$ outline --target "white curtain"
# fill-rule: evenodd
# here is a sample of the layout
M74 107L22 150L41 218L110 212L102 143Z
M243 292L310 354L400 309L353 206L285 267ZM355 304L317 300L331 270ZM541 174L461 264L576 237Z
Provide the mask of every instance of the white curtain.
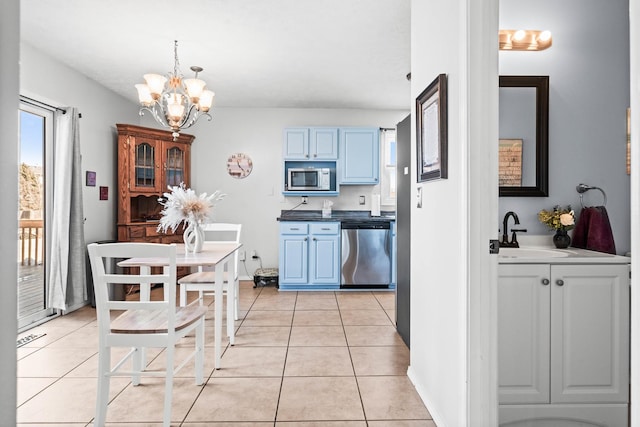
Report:
M51 227L50 273L48 285L49 307L67 311L68 307L76 308L87 300L86 286L84 229L81 162L78 111L74 108L68 108L66 113L56 111L55 124L53 189Z

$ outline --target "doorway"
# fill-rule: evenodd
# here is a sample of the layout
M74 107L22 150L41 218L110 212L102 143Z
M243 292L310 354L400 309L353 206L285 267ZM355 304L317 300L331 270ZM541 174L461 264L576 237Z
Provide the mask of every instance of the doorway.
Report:
M47 240L46 236L47 212L46 208L48 174L51 168L47 167L50 149L52 145L54 128L53 111L24 101L20 103L19 164L19 184L17 254L18 276L17 290L18 298L18 331L23 330L40 323L55 314L55 310L47 307Z

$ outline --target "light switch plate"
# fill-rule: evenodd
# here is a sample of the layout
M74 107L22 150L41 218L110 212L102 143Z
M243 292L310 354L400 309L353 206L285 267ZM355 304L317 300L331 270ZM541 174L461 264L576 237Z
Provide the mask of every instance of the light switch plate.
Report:
M418 187L417 190L417 208L422 208L422 187Z
M363 195L359 196L359 203L360 205L364 205L365 203L365 197L366 196Z

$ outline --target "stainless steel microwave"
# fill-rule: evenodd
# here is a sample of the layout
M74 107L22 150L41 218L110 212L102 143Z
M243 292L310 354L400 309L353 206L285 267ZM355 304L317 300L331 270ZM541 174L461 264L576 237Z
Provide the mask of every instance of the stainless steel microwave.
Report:
M288 168L286 188L287 191L296 191L300 190L305 191L325 191L330 190L330 186L331 182L330 177L330 168L318 168L311 167L307 168Z

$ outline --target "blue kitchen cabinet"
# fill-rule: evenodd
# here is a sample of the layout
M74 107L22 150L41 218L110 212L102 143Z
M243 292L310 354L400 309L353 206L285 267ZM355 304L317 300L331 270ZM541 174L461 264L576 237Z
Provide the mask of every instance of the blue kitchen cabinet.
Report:
M340 222L283 222L280 224L279 285L281 290L338 289L340 285Z
M340 166L341 171L340 184L350 185L375 184L379 184L380 154L379 128L339 128L340 138L339 144L340 148Z
M279 283L282 288L292 284L306 284L308 280L308 223L286 222L281 224L280 229L279 254Z
M286 128L284 131L284 148L283 156L285 160L299 160L314 161L337 160L338 156L338 128L304 128Z
M333 223L318 222L310 224L310 245L309 258L310 256L309 272L310 282L315 286L334 286L338 287L340 282L340 223Z

